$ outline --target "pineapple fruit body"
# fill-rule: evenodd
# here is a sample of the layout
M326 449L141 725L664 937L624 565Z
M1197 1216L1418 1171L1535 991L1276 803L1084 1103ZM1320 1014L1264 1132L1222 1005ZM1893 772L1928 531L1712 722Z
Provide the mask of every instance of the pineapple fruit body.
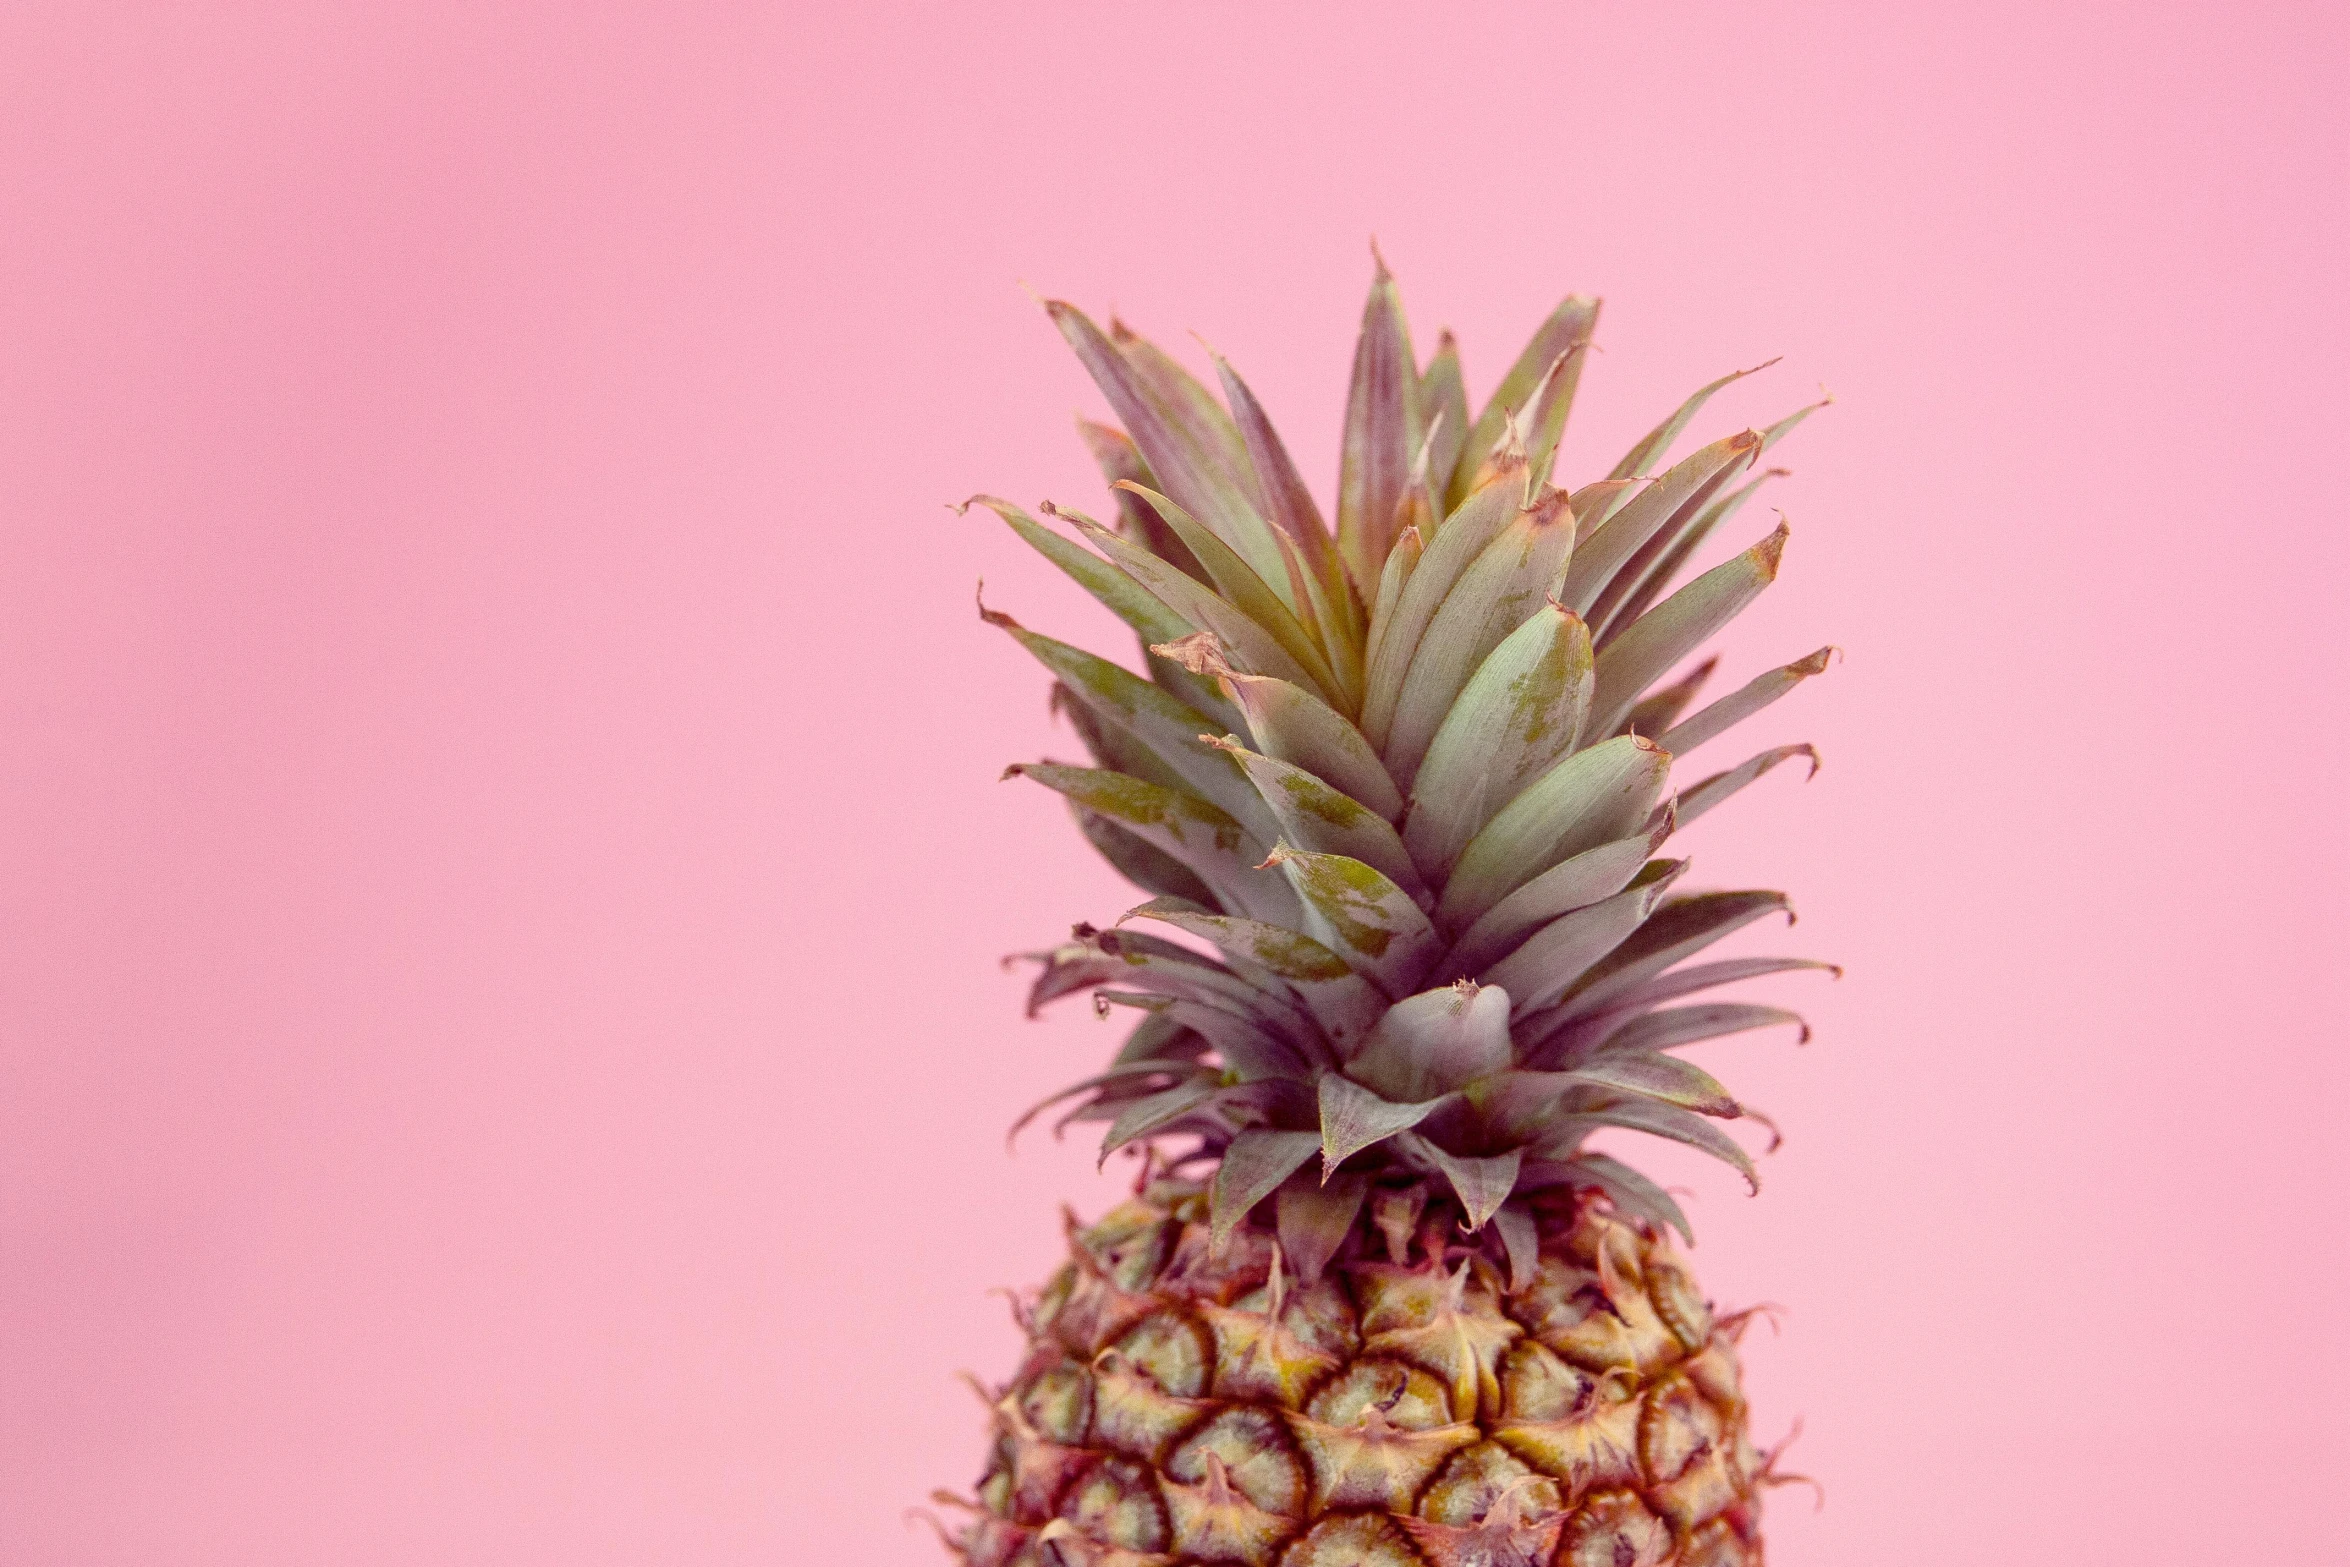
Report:
M1377 1239L1364 1224L1313 1283L1287 1276L1273 1235L1245 1227L1216 1247L1201 1186L1162 1178L1094 1224L1070 1231L1071 1257L1022 1316L1031 1341L1017 1375L991 1397L996 1436L961 1551L969 1567L1423 1567L1721 1567L1761 1563L1759 1489L1767 1463L1750 1441L1735 1344L1743 1320L1716 1318L1666 1239L1588 1195L1538 1205L1539 1261L1517 1288L1482 1250L1446 1243L1457 1228L1443 1212Z

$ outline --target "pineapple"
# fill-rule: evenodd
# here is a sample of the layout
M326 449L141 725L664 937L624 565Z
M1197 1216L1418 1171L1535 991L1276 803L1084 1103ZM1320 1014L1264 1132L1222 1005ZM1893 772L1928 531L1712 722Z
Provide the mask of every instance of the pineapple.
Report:
M1687 1221L1664 1189L1586 1141L1603 1128L1636 1129L1706 1150L1754 1180L1749 1154L1720 1128L1743 1108L1678 1046L1799 1019L1771 1006L1687 997L1763 973L1827 965L1780 957L1687 962L1726 934L1788 907L1775 891L1680 892L1671 835L1807 745L1773 749L1694 781L1671 780L1674 762L1825 668L1825 648L1691 711L1711 662L1673 672L1775 577L1787 527L1674 588L1690 556L1771 477L1757 463L1812 407L1652 470L1725 378L1699 390L1600 479L1567 492L1550 475L1599 306L1578 295L1557 307L1472 421L1451 336L1419 366L1391 276L1378 265L1354 361L1333 530L1244 382L1218 357L1221 399L1151 344L1056 301L1045 306L1125 426L1080 425L1115 494L1115 521L975 497L1135 630L1149 677L981 610L1043 663L1095 765L1027 764L1010 769L1064 797L1083 835L1151 899L1040 954L1030 1009L1081 991L1136 1020L1108 1068L1053 1100L1143 1160L1134 1198L1088 1225L1068 1219L1069 1262L1018 1311L1030 1344L1013 1379L991 1391L992 1447L952 1548L969 1567L1534 1567L1720 1567L1761 1562L1761 1489L1776 1477L1749 1435L1736 1347L1744 1318L1714 1312L1673 1248Z

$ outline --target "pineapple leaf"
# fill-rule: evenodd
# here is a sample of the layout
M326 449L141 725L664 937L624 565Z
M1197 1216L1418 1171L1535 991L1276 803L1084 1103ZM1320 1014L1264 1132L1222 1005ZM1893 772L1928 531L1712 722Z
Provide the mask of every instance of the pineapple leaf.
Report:
M1191 630L1190 624L1122 569L1038 523L1022 509L997 497L977 494L962 504L958 512L978 503L995 512L1009 527L1134 630L1146 652L1152 644L1179 639ZM1153 678L1201 712L1220 717L1228 706L1210 683L1159 660L1153 660Z
M1223 1070L1218 1079L1233 1090L1257 1090L1233 1103L1261 1103L1262 1091L1286 1086L1294 1091L1312 1074L1302 1051L1274 1034L1263 1016L1243 1016L1223 1006L1152 992L1130 992L1098 989L1095 993L1101 1005L1138 1007L1198 1032L1221 1059Z
M1509 1066L1513 1055L1508 1025L1512 998L1503 987L1468 983L1422 992L1397 1002L1378 1023L1346 1069L1351 1076L1389 1098L1409 1102L1432 1100Z
M1155 491L1131 486L1182 539L1207 568L1222 599L1269 634L1329 699L1344 700L1337 681L1320 647L1308 634L1290 606L1256 570L1171 499Z
M1671 752L1661 737L1693 699L1718 666L1718 657L1708 657L1700 662L1686 675L1669 685L1656 688L1634 705L1622 726L1622 732L1645 735Z
M1215 944L1230 960L1258 964L1296 991L1341 1056L1351 1053L1388 1005L1385 997L1337 954L1300 931L1259 921L1213 913L1160 898L1128 912L1124 919L1146 918L1169 924Z
M1169 495L1270 579L1286 576L1270 527L1256 510L1252 474L1246 471L1238 437L1219 409L1222 430L1215 430L1197 401L1164 385L1165 356L1145 364L1103 334L1084 313L1061 301L1046 301L1045 308L1109 402L1144 460ZM1200 388L1199 398L1212 408L1213 400Z
M1091 938L1117 967L1105 977L1148 993L1193 1002L1228 1014L1241 1023L1265 1029L1293 1049L1309 1050L1313 1037L1309 1022L1285 988L1262 969L1246 975L1191 949L1142 932L1115 930L1097 933Z
M1526 933L1556 917L1597 903L1625 889L1666 835L1666 824L1660 821L1656 827L1585 850L1542 873L1494 905L1463 934L1436 970L1462 977L1482 973L1507 954Z
M1402 840L1388 819L1304 769L1244 748L1230 736L1213 743L1235 759L1280 826L1282 838L1295 847L1318 853L1345 855L1376 868L1420 903L1427 900L1427 889Z
M1277 865L1305 910L1305 928L1326 947L1338 952L1390 996L1409 994L1426 971L1438 944L1436 933L1415 901L1380 871L1352 857L1298 850L1278 844L1266 863Z
M1190 625L1126 573L1085 548L1043 526L1020 507L998 497L982 494L972 496L955 509L960 513L975 503L991 510L1017 534L1128 625L1147 643L1173 640L1189 633Z
M1466 500L1441 526L1399 583L1391 614L1375 615L1372 628L1373 647L1368 659L1361 727L1372 744L1384 751L1408 671L1415 662L1421 640L1462 574L1520 513L1523 468L1514 463ZM1381 608L1388 603L1384 576L1381 581Z
M1447 496L1448 505L1458 506L1473 489L1482 468L1502 442L1506 427L1515 412L1527 406L1537 386L1562 355L1591 339L1601 304L1595 297L1570 295L1554 308L1500 382L1461 446ZM1558 410L1562 427L1567 409L1563 400ZM1564 388L1570 397L1574 386Z
M1833 404L1834 398L1829 395L1824 395L1819 401L1802 407L1762 430L1763 450L1767 451L1813 414Z
M1499 1155L1487 1157L1458 1156L1416 1133L1405 1133L1398 1141L1405 1150L1430 1169L1445 1176L1464 1209L1463 1227L1474 1233L1503 1205L1514 1188L1526 1150L1514 1147Z
M1195 1073L1195 1063L1187 1060L1152 1060L1117 1062L1103 1072L1066 1086L1032 1105L1013 1122L1006 1135L1008 1147L1029 1124L1046 1109L1071 1098L1105 1088L1132 1089L1144 1084L1150 1079L1172 1076L1188 1081Z
M1362 628L1361 611L1324 519L1275 428L1247 385L1220 355L1210 352L1266 501L1268 519L1295 544L1305 579L1306 599L1327 631L1324 648L1343 677L1345 660L1340 655L1359 649ZM1359 666L1353 682L1359 685Z
M1577 546L1590 540L1627 497L1644 489L1649 481L1636 479L1598 481L1578 488L1570 495L1570 507L1577 520Z
M1065 518L1101 550L1197 630L1212 634L1222 642L1229 656L1256 673L1267 674L1308 686L1317 684L1273 634L1205 586L1088 517L1047 505L1048 513Z
M1563 1002L1561 1017L1583 1017L1602 1011L1666 969L1725 936L1772 913L1793 914L1784 893L1750 890L1689 895L1663 904L1638 931L1607 956ZM1758 960L1775 963L1787 960Z
M1109 337L1172 424L1181 440L1191 449L1202 454L1216 470L1234 480L1239 492L1261 516L1264 509L1261 488L1257 484L1240 433L1228 412L1204 384L1158 346L1133 331L1113 314L1109 323Z
M1238 822L1208 802L1124 774L1045 763L1013 765L1006 776L1026 776L1061 793L1090 812L1105 817L1183 864L1213 890L1220 903L1277 923L1298 917L1296 903L1276 879L1255 873L1251 859L1241 851L1246 837Z
M1713 499L1693 520L1677 525L1672 539L1637 576L1637 584L1620 596L1596 630L1602 647L1617 634L1638 620L1678 575L1701 544L1725 521L1736 515L1762 486L1775 478L1787 476L1789 469L1773 468Z
M1511 954L1485 971L1486 982L1506 989L1515 1000L1514 1013L1522 1017L1550 1007L1593 966L1634 932L1656 907L1673 872L1643 880L1598 903L1563 914L1538 929Z
M1825 971L1833 978L1841 978L1842 970L1836 965L1814 960L1779 957L1759 957L1722 960L1663 973L1617 996L1614 1009L1626 1014L1714 987L1774 973L1807 970Z
M1412 1129L1445 1103L1444 1095L1414 1103L1399 1103L1336 1073L1324 1075L1317 1085L1321 1148L1325 1181L1351 1155Z
M1462 573L1424 631L1404 674L1383 753L1390 772L1408 793L1433 738L1470 677L1486 657L1556 594L1572 547L1574 526L1564 493L1553 490L1542 496L1533 507L1519 513Z
M1819 762L1816 750L1810 744L1797 744L1768 750L1731 769L1710 776L1675 796L1675 814L1680 825L1686 826L1781 763L1797 756L1807 757L1811 763L1810 777L1817 774Z
M1063 682L1055 681L1050 692L1050 710L1069 721L1082 740L1095 766L1128 774L1179 792L1196 793L1190 785L1151 750L1125 729L1103 720L1097 710L1079 698Z
M1136 1065L1195 1065L1206 1048L1204 1040L1173 1019L1145 1015L1132 1031L1112 1064L1120 1068Z
M1186 899L1213 909L1220 903L1215 894L1188 866L1112 820L1070 801L1070 807L1082 834L1120 874L1142 890L1165 896Z
M1776 1007L1739 1003L1711 1003L1653 1011L1632 1019L1609 1035L1600 1049L1603 1054L1621 1050L1660 1051L1757 1029L1785 1025L1796 1026L1807 1039L1810 1031L1799 1014Z
M1759 433L1746 430L1693 453L1621 505L1584 540L1569 568L1562 598L1597 627L1619 599L1635 585L1638 574L1665 546L1677 527L1697 517L1717 492L1753 460L1762 443Z
M1788 531L1785 523L1758 544L1691 581L1616 637L1598 654L1591 733L1612 733L1649 685L1727 623L1775 578Z
M1627 1093L1653 1099L1708 1116L1734 1118L1742 1113L1739 1105L1715 1078L1684 1059L1641 1050L1607 1053L1560 1072L1543 1074L1564 1086L1596 1088L1613 1093Z
M1749 369L1732 372L1707 384L1691 395L1674 413L1643 437L1610 472L1611 479L1631 479L1646 475L1714 394L1734 382L1775 365L1781 361L1777 357Z
M1200 738L1208 719L1160 687L1107 660L1024 628L1010 617L982 608L983 618L1005 630L1058 678L1064 687L1098 719L1125 732L1191 791L1231 816L1265 845L1279 833L1274 820L1233 760Z
M1432 880L1442 881L1476 833L1535 776L1573 749L1589 702L1593 675L1593 655L1587 629L1573 613L1546 602L1482 660L1440 725L1414 778L1413 801L1402 836L1414 859Z
M1763 674L1731 694L1716 701L1657 737L1659 745L1679 758L1779 699L1805 680L1824 672L1837 649L1825 646L1807 657Z
M1648 819L1670 769L1670 756L1647 740L1624 735L1573 753L1559 761L1494 816L1465 847L1441 894L1437 916L1448 929L1465 929L1509 894L1545 871L1592 848L1628 836Z
M1425 552L1426 533L1416 525L1402 530L1382 566L1367 625L1363 658L1365 670L1362 713L1369 706L1371 673L1380 666L1380 651L1392 628L1402 594Z
M1506 1203L1494 1213L1492 1221L1501 1240L1509 1270L1510 1289L1513 1293L1529 1289L1538 1277L1540 1237L1535 1219L1521 1207Z
M1694 1244L1694 1237L1686 1217L1673 1197L1663 1188L1634 1169L1609 1156L1591 1151L1578 1155L1567 1167L1577 1177L1587 1179L1605 1192L1620 1212L1673 1228L1681 1234L1684 1243Z
M1122 1109L1107 1129L1099 1156L1104 1161L1121 1147L1170 1128L1174 1123L1204 1108L1222 1092L1217 1075L1208 1073L1131 1102Z
M1383 562L1399 528L1399 513L1411 483L1411 470L1422 440L1415 360L1396 287L1383 262L1378 262L1363 314L1351 378L1344 428L1337 514L1337 541L1340 554L1355 584L1366 589L1377 582Z
M1427 427L1426 454L1429 487L1437 497L1447 496L1469 429L1469 416L1457 343L1448 329L1439 333L1437 349L1418 382L1418 405Z
M1369 1185L1367 1176L1356 1172L1342 1172L1321 1185L1295 1174L1276 1194L1276 1228L1281 1247L1295 1270L1301 1285L1310 1288L1319 1282L1326 1265L1351 1232Z
M1306 1163L1322 1144L1315 1132L1249 1128L1239 1133L1223 1154L1214 1178L1211 1197L1211 1228L1213 1245L1220 1247L1258 1202L1273 1194L1289 1176Z
M1685 1109L1650 1098L1635 1097L1563 1118L1558 1124L1559 1133L1576 1140L1601 1127L1617 1127L1645 1132L1699 1149L1731 1165L1745 1178L1750 1191L1759 1191L1759 1179L1752 1161L1741 1145L1704 1117Z
M1574 345L1555 359L1537 385L1528 410L1516 418L1529 459L1529 489L1536 492L1548 484L1557 450L1589 347L1588 343Z
M1357 728L1314 695L1288 682L1234 672L1223 677L1261 752L1302 769L1393 822L1403 814L1404 800L1386 769Z
M1155 488L1162 487L1125 431L1080 417L1077 421L1079 432L1113 496L1120 532L1200 582L1208 581L1205 571L1182 543L1136 496L1115 488L1123 480Z

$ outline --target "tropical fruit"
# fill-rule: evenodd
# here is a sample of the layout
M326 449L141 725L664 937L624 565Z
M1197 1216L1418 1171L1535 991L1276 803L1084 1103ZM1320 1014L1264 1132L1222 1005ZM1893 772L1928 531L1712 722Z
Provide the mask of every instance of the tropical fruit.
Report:
M1699 390L1600 479L1566 491L1549 480L1599 306L1571 296L1549 316L1473 420L1450 335L1422 365L1385 265L1377 268L1355 353L1333 529L1246 384L1219 357L1220 398L1150 343L1057 302L1046 305L1124 426L1080 426L1114 493L1114 519L975 497L1137 632L1134 669L981 611L1040 660L1093 765L1032 762L1010 769L1063 796L1084 836L1149 900L1040 954L1030 1008L1081 992L1135 1020L1108 1066L1049 1102L1143 1161L1134 1198L1089 1225L1068 1218L1069 1262L1019 1311L1030 1345L1012 1379L986 1391L993 1431L983 1473L949 1542L970 1567L1389 1567L1708 1567L1761 1561L1761 1493L1772 1467L1750 1438L1735 1346L1744 1318L1713 1310L1671 1244L1688 1223L1661 1186L1587 1141L1612 1128L1673 1139L1755 1172L1723 1124L1748 1112L1681 1047L1799 1018L1709 991L1813 962L1760 955L1695 961L1714 941L1788 907L1776 891L1682 891L1673 833L1808 746L1782 746L1689 780L1676 763L1827 666L1825 648L1697 706L1711 661L1680 669L1777 574L1787 527L1693 575L1691 559L1771 475L1757 463L1811 408L1658 466L1725 378Z

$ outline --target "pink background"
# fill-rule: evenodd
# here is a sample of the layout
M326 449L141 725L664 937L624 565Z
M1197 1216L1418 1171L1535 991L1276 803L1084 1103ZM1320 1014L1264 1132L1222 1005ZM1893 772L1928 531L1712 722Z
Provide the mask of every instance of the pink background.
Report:
M1109 1047L1085 1010L1029 1025L996 958L1129 902L1039 789L993 782L1002 762L1075 747L1046 721L1040 673L971 614L971 583L1040 627L1103 634L1102 619L993 523L941 509L974 488L1095 503L1069 410L1099 406L1018 279L1235 357L1327 496L1351 336L1376 232L1427 342L1453 324L1479 392L1568 287L1610 300L1561 471L1588 478L1698 381L1784 351L1704 428L1774 417L1827 381L1842 401L1790 443L1788 572L1727 643L1742 669L1839 641L1850 660L1755 727L1827 753L1815 784L1780 773L1691 835L1702 881L1789 886L1806 916L1785 946L1846 961L1847 980L1783 986L1821 1028L1808 1050L1759 1037L1704 1056L1787 1127L1759 1201L1684 1160L1710 1289L1790 1308L1752 1347L1758 1418L1828 1490L1774 1502L1773 1559L1794 1564L2344 1561L2343 905L2344 25L2337 5L1952 6L1260 7L11 7L0 25L0 795L0 1561L19 1564L936 1562L904 1508L974 1475L983 1423L956 1370L1005 1371L1016 1341L990 1286L1037 1281L1057 1252L1056 1204L1111 1199L1081 1145L1001 1147L1009 1117Z

